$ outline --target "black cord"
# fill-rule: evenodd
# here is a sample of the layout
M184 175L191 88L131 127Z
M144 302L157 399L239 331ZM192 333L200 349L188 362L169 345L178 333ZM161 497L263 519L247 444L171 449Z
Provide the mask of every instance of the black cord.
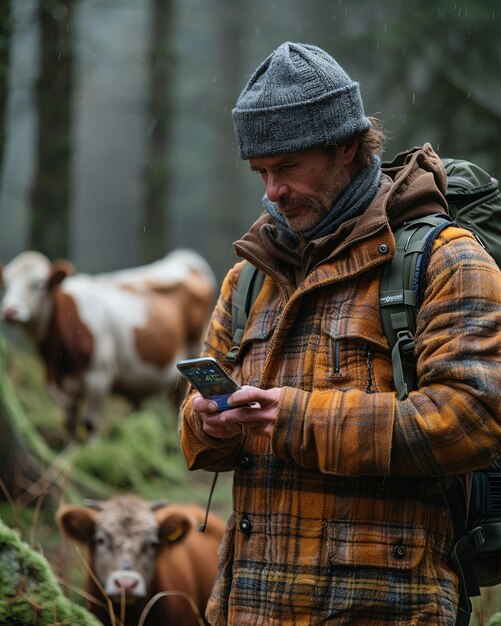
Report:
M207 504L206 509L204 521L199 527L199 532L203 533L206 529L207 525L209 512L212 498L216 484L218 478L219 472L215 472L211 487Z

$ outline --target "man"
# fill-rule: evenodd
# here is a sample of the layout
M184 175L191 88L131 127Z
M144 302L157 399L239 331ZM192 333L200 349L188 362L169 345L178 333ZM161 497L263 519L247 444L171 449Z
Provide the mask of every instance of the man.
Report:
M396 253L392 231L410 217L444 211L446 178L439 159L429 144L405 157L401 166L380 170L381 134L365 115L358 86L326 52L314 46L286 42L258 67L239 97L233 116L240 153L265 183L264 213L235 246L238 255L260 268L267 275L251 313L236 360L230 364L223 359L231 346L231 299L243 263L238 263L226 276L206 339L206 353L216 358L243 387L230 398L233 403L254 402L254 406L217 413L215 404L191 392L182 408L181 443L190 469L234 470L234 508L221 549L220 571L206 615L211 625L409 624L443 626L455 624L458 601L458 579L448 560L452 542L451 520L443 494L449 476L486 466L499 454L501 438L501 362L499 335L501 328L501 275L494 262L469 233L455 226L446 227L434 242L416 336L418 389L401 402L395 396L389 346L380 324L379 283L383 265Z

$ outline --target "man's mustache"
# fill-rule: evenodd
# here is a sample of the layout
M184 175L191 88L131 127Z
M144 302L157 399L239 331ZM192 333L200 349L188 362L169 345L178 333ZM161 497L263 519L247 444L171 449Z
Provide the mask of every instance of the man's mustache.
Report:
M278 200L276 203L277 207L281 210L293 209L305 207L311 207L309 199L301 197L296 198L290 198L286 200Z

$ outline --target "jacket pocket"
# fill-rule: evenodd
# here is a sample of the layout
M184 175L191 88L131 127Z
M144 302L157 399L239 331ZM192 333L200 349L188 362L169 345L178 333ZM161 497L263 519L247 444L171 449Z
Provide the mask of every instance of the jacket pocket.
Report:
M340 565L358 567L389 568L401 570L414 568L418 566L424 555L426 536L424 528L416 525L408 524L362 521L331 521L328 527L328 544L329 560L332 565Z
M316 387L330 387L334 385L339 388L354 387L371 391L378 390L381 371L380 363L381 357L387 350L383 342L378 340L377 336L362 332L360 328L353 330L357 332L343 333L337 324L333 323L326 319L322 322L321 342L319 347L316 351L315 366ZM377 369L373 367L376 359Z
M244 330L240 347L238 354L237 362L241 365L241 378L242 384L259 385L259 376L269 348L269 343L274 331L277 317L277 311L272 308L265 310L251 310L248 322Z

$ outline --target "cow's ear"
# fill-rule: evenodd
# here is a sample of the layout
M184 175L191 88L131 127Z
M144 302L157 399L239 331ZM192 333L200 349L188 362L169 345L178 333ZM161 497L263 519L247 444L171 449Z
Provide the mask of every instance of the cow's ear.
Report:
M64 259L59 259L61 260L56 260L52 263L48 286L51 288L56 286L60 284L66 277L75 274L75 267L71 262Z
M74 505L64 505L56 512L56 519L63 532L72 539L80 543L86 544L92 541L94 536L96 512L88 508Z
M171 544L176 543L184 539L193 528L193 523L187 516L177 513L170 515L168 515L159 522L159 539L162 544Z

